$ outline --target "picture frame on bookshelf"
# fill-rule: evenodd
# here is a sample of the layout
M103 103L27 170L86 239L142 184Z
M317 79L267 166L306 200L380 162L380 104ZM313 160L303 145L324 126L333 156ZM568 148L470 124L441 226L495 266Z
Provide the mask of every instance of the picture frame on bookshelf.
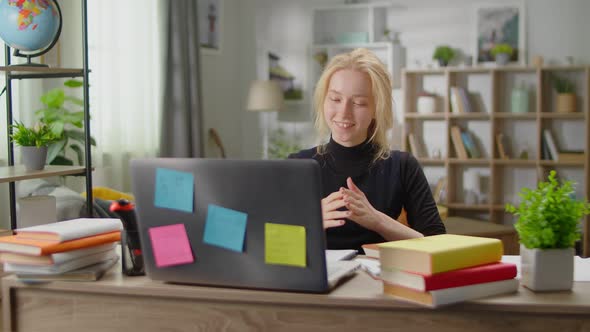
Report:
M509 44L514 50L510 60L510 64L515 64L526 65L526 56L525 5L523 1L507 2L474 4L473 22L476 33L474 43L475 64L480 65L484 65L495 64L491 51L494 45L502 43Z
M222 34L223 4L223 0L198 0L198 9L199 39L201 50L201 54L208 55L216 55L221 54L222 46Z

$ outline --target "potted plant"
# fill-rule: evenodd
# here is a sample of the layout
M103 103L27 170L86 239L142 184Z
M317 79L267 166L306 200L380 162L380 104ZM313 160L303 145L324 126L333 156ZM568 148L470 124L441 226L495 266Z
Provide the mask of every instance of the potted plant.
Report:
M84 112L81 110L72 110L72 107L83 107L83 100L73 96L66 95L64 89L57 88L49 91L41 96L41 101L45 107L36 111L35 114L40 117L40 121L48 125L57 139L49 146L47 160L48 164L55 165L74 165L74 161L67 156L68 151L73 151L76 155L76 159L79 165L83 165L84 154L82 146L85 140L83 128ZM64 82L64 86L70 88L78 88L82 86L83 82L76 80L69 80ZM91 137L91 145L96 145L95 139Z
M21 153L24 165L27 171L44 169L49 145L57 140L56 138L48 125L44 123L38 123L31 127L27 127L22 123L18 121L11 125L12 133L9 135L12 142L21 147Z
M504 43L501 43L494 45L490 51L495 60L498 65L507 65L514 51L513 47L511 45Z
M450 47L446 45L442 45L437 47L436 48L433 55L433 59L438 60L440 66L443 67L447 66L452 59L453 59L455 55L455 50Z
M590 213L590 204L585 200L580 202L574 198L574 184L570 181L564 181L560 184L556 178L556 172L551 170L547 182L541 181L536 189L523 188L519 194L521 201L520 205L516 207L510 204L506 204L506 211L512 213L518 217L515 227L520 239L521 271L521 284L534 291L567 290L571 289L573 284L573 266L575 242L580 238L578 223L581 218Z
M268 158L271 159L285 159L291 154L301 150L301 146L292 140L288 138L286 133L281 127L271 133L269 141ZM297 141L296 137L294 140Z
M556 76L552 76L552 80L553 86L557 94L556 104L556 108L557 112L564 113L576 112L576 103L575 84L567 78L561 78Z

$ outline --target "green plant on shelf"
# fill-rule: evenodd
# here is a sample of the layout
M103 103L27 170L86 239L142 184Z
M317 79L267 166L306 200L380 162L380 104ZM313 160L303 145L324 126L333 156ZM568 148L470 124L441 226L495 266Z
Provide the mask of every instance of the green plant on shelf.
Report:
M61 88L57 88L48 91L41 96L41 101L45 107L38 110L34 113L40 117L40 121L47 124L50 128L57 140L49 146L47 158L47 163L53 165L74 165L74 161L66 156L69 150L75 153L78 165L83 165L84 153L83 145L85 141L85 134L83 129L84 121L84 111L79 109L84 106L84 101L74 96L66 95L65 90ZM74 89L82 87L84 82L77 80L67 80L64 84L65 88ZM91 145L96 146L96 141L91 136L90 141Z
M542 249L573 248L576 241L580 239L579 222L581 218L590 213L590 205L586 200L580 201L575 199L574 183L570 181L557 181L555 170L551 170L547 181L540 181L536 189L523 188L519 194L522 203L517 207L511 204L506 204L506 211L515 215L518 219L515 226L520 238L520 242L526 247L530 249L538 248Z
M11 125L12 133L9 135L12 142L19 146L34 146L38 148L50 145L58 140L58 139L47 124L40 122L31 127L27 127L22 123L17 121Z
M506 54L511 57L514 51L514 50L512 46L508 44L504 43L500 43L493 46L490 51L492 55L494 57L498 54Z
M438 60L439 62L442 66L446 66L455 56L455 50L453 49L449 46L445 45L443 45L436 47L436 48L433 55L433 59Z
M552 75L551 79L555 90L557 93L562 94L574 93L575 91L575 84L570 80L566 78L561 78L555 75Z

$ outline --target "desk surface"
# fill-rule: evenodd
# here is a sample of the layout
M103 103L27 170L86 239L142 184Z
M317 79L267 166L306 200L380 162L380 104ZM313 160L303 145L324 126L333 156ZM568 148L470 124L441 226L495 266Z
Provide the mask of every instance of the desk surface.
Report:
M45 331L81 328L89 329L88 319L98 329L127 326L146 319L146 330L176 326L181 330L193 330L204 319L209 320L212 310L224 318L216 317L216 322L240 329L255 329L245 317L257 317L257 323L272 330L274 326L288 329L302 326L301 320L313 325L313 330L350 330L369 327L377 329L398 325L411 332L413 325L417 331L433 323L450 322L449 328L453 330L472 329L471 323L509 327L529 325L540 327L561 324L563 330L583 326L590 331L590 283L576 282L571 292L534 293L521 286L517 294L500 296L462 303L434 310L400 302L382 294L382 284L361 272L328 294L309 294L167 284L150 280L145 277L124 277L115 269L97 282L55 282L31 286L23 284L13 276L5 277L2 282L3 317L5 330ZM147 316L157 313L162 322L157 323ZM351 316L357 317L351 322Z

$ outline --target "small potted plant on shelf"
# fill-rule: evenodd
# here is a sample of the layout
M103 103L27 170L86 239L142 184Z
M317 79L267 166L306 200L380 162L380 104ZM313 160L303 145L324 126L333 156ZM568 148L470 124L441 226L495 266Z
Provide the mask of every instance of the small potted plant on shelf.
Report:
M496 64L500 65L504 65L508 64L514 52L514 50L512 46L508 44L504 43L501 43L494 45L490 51L493 57L495 58Z
M447 66L452 59L453 59L455 55L455 51L450 46L444 45L443 45L436 47L436 48L433 55L433 59L438 60L440 66L443 67Z
M10 137L12 142L21 147L21 153L23 162L27 171L38 170L44 169L46 162L48 146L58 140L57 139L47 124L40 122L31 127L26 127L22 122L16 122L10 126L12 130Z
M567 181L559 182L556 178L556 172L551 170L547 182L541 181L536 189L523 188L519 194L521 201L520 205L516 207L510 204L506 204L506 211L512 213L518 217L515 227L520 238L521 272L521 284L534 291L568 290L572 288L573 280L575 244L580 238L578 223L582 217L590 214L590 205L586 200L580 201L575 199L574 183Z
M557 112L564 113L570 113L576 111L576 103L575 84L570 80L566 78L561 78L554 75L553 74L552 79L553 86L557 94L556 104L556 108Z

